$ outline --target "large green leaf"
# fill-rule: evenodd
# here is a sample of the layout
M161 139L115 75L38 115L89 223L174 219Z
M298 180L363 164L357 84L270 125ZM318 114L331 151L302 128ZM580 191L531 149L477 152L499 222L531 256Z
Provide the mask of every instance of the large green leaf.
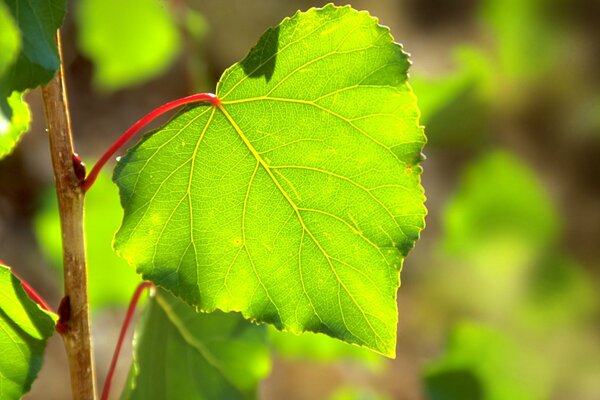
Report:
M117 252L149 279L203 310L241 311L246 318L274 324L278 328L298 333L304 331L321 332L393 357L395 353L397 314L396 295L402 262L424 225L424 196L420 181L420 159L425 137L419 124L416 100L407 82L408 57L386 29L366 13L332 5L298 14L266 32L246 58L225 72L216 90L223 106L200 106L182 113L132 149L118 164L115 174L125 212L123 224L114 241Z
M62 24L66 10L66 0L3 0L7 6L21 31L22 39L22 47L17 59L10 69L0 79L0 94L6 96L15 91L23 91L48 82L53 76L59 65L58 51L55 40L55 33Z
M198 313L191 307L163 291L159 291L150 302L134 340L135 351L133 364L123 398L128 399L247 399L255 397L258 383L269 373L270 367L269 353L265 343L265 334L264 329L247 322L237 314L216 312L211 314Z
M106 174L100 174L94 186L94 190L87 193L85 203L85 233L89 282L89 299L92 310L110 306L127 306L136 287L141 281L140 277L120 258L112 252L111 244L114 233L118 227L122 216L122 211L119 206L117 189ZM49 187L42 199L42 203L35 220L35 230L43 251L56 269L61 280L63 275L62 270L63 261L62 254L62 246L58 205L55 189Z
M169 12L166 2L159 0L128 0L124 2L120 0L82 0L78 5L76 16L80 32L79 43L81 50L95 63L94 80L97 85L105 89L113 90L142 82L162 72L171 63L179 48L178 30Z
M0 362L0 398L4 400L19 399L30 390L31 385L42 365L44 351L47 339L53 334L56 316L43 310L27 296L18 279L11 272L9 268L0 263L0 347L1 351Z
M29 128L31 120L31 116L29 108L27 104L23 99L23 95L18 92L14 92L7 98L7 104L10 112L6 113L0 105L0 159L9 154L14 149L20 138Z

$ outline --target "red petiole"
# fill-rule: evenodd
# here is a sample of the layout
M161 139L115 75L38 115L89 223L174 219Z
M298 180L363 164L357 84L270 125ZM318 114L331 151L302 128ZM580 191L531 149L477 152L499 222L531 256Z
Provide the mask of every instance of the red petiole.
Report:
M182 105L199 102L204 102L209 101L215 106L220 106L220 100L213 94L205 93L196 94L172 101L161 106L155 109L146 115L134 124L120 136L100 158L96 163L81 185L85 193L93 184L106 162L111 159L118 150L142 129L146 125L165 113Z
M101 400L107 400L109 395L112 379L114 374L121 349L124 341L125 335L130 324L135 311L136 306L144 290L152 288L155 286L150 282L142 282L135 291L130 303L123 323L115 350L104 385L102 393Z
M41 307L46 311L53 312L51 308L39 294L18 274L14 270L10 272L20 280L21 286L28 296Z

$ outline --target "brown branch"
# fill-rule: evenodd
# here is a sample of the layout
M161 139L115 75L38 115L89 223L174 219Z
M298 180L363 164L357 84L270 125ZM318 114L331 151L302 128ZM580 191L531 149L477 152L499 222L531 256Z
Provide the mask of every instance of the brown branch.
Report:
M89 312L87 290L87 275L85 258L83 218L84 193L81 188L81 182L76 174L72 157L74 153L66 91L64 82L60 36L57 32L57 40L61 62L59 69L55 77L42 89L47 127L49 136L50 150L54 172L60 213L63 250L65 296L70 302L70 315L63 337L68 357L71 379L72 397L77 400L95 400L95 377L91 344Z

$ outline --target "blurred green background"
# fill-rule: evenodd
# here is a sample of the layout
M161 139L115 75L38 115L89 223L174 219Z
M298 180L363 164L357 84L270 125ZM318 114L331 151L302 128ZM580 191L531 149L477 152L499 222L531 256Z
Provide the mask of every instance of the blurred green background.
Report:
M262 384L262 399L600 399L600 33L600 2L580 0L383 0L350 2L355 8L370 10L412 54L411 82L418 96L428 139L423 181L428 197L428 227L405 263L399 295L398 357L393 361L315 334L296 338L273 331L269 335L275 360L271 376ZM213 91L222 70L244 57L263 31L298 10L326 4L318 1L171 0L77 0L71 1L63 33L67 82L77 150L85 160L93 160L134 121L161 103L199 91ZM0 162L0 257L33 284L54 306L59 302L61 282L59 230L41 102L37 91L27 94L33 118L31 128L13 154ZM102 383L127 301L139 278L111 252L110 244L121 217L117 192L106 174L87 198L86 230L90 269L94 338L99 379ZM68 397L66 361L59 339L53 337L43 370L28 399L63 399ZM120 364L120 387L129 367L124 359Z

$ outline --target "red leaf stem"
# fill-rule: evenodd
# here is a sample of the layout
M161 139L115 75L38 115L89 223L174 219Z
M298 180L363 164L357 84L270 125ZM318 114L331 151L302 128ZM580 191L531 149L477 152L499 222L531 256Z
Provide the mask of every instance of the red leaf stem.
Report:
M30 298L32 300L37 303L40 307L49 312L54 312L51 308L42 297L42 296L38 294L32 286L27 282L18 274L12 269L11 272L20 282L21 286L26 293Z
M101 400L107 400L108 398L112 381L123 342L128 328L135 311L135 309L141 295L145 289L154 287L153 283L149 282L142 282L135 291L130 302L120 333L118 340L104 385L102 393Z
M94 183L101 170L108 160L112 158L115 153L137 133L145 126L156 118L169 111L182 105L192 103L209 101L215 106L220 106L220 101L214 94L208 93L196 94L175 100L165 104L155 109L147 114L134 124L121 135L100 158L96 163L82 184L83 191L86 192Z

